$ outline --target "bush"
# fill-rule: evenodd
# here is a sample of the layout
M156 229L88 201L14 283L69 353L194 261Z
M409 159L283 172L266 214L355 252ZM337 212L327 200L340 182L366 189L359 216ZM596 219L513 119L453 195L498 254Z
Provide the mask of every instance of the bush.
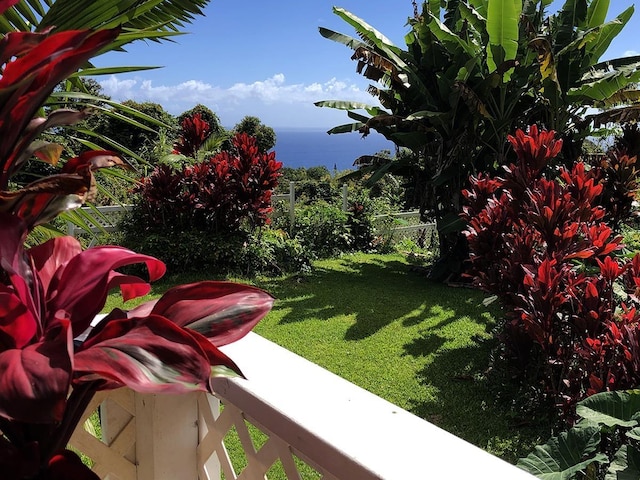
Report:
M234 151L220 153L204 162L177 170L167 165L159 165L150 176L143 179L136 192L138 196L135 202L136 219L151 232L161 233L168 226L183 231L198 231L220 234L238 232L247 222L250 229L264 225L271 210L271 191L277 185L281 163L276 161L273 153L263 154L258 152L255 140L245 134L238 134L233 139Z
M552 402L566 420L573 421L575 403L588 395L602 391L632 388L640 384L640 315L636 309L640 304L637 294L640 283L640 255L632 260L617 258L612 254L621 249L621 237L614 236L612 228L604 222L608 213L601 207L605 173L596 167L589 170L580 162L570 168L560 167L554 180L548 163L560 152L561 142L553 139L553 132L539 132L533 125L528 135L521 131L509 139L517 154L518 162L507 167L504 178L480 176L471 179L471 188L463 193L469 203L464 209L468 227L465 233L470 247L470 270L476 285L501 300L506 316L497 333L503 347L498 356L508 359L520 378L529 380L528 391Z
M295 239L291 239L285 231L264 228L251 233L241 231L230 234L218 234L210 235L198 230L184 231L169 229L162 233L154 233L142 235L129 235L122 241L130 249L157 257L168 265L169 271L177 273L208 270L216 274L236 274L249 277L259 274L276 275L295 272L305 273L311 270L311 254Z
M312 257L311 252L296 239L292 239L284 230L260 229L249 237L243 246L241 258L241 274L248 276L258 274L277 275L296 272L301 273L307 273L311 271L311 263Z
M293 228L293 233L296 239L313 253L315 258L326 258L339 255L352 249L353 239L347 222L348 218L347 214L338 207L320 201L314 204L296 210L295 220Z

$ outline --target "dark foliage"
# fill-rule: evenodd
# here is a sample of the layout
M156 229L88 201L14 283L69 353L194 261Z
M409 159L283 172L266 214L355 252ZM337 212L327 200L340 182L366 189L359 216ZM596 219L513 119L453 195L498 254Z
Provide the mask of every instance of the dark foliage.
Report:
M632 160L612 153L604 163L589 169L579 162L569 167L560 167L554 179L548 165L560 151L562 142L554 139L554 132L540 132L532 125L529 134L519 131L509 139L518 157L517 162L506 167L504 177L472 176L470 189L463 192L467 202L463 215L468 222L466 234L470 250L469 267L476 285L499 299L504 306L505 318L497 333L503 345L498 355L507 359L520 379L527 379L529 390L539 398L552 401L565 419L572 421L575 403L588 395L601 391L631 388L640 386L640 314L635 310L639 303L636 291L640 285L640 256L630 260L616 257L615 253L621 249L621 237L615 235L611 225L628 212L626 205L607 211L612 198L631 198L638 185Z
M196 230L213 233L231 233L239 230L245 222L252 228L264 225L271 210L271 191L277 185L281 163L276 161L274 153L264 154L259 153L254 139L244 134L238 134L233 139L234 151L221 153L204 162L176 171L165 165L158 166L151 175L143 179L137 190L139 197L136 209L139 221L151 232L161 232L169 225L182 231Z

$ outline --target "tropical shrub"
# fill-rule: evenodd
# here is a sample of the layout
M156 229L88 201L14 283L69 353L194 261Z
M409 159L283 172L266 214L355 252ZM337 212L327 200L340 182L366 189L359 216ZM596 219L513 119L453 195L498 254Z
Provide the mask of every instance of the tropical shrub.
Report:
M252 233L243 244L234 270L246 276L251 276L256 274L277 275L288 273L297 273L302 274L311 272L313 253L296 238L291 238L286 231L269 228L263 228Z
M252 229L266 224L271 208L271 192L278 182L281 163L276 161L274 153L259 153L254 139L245 134L238 134L233 139L234 151L224 151L206 161L176 170L167 165L159 165L150 176L143 178L136 190L137 196L134 211L135 222L147 233L162 233L168 226L179 231L198 231L221 234L237 233L246 223ZM191 153L199 139L187 139L183 137L178 145ZM199 128L200 133L204 136L203 130ZM200 119L196 116L194 124Z
M26 236L35 228L95 196L94 170L124 163L111 151L91 151L62 162L60 146L35 139L44 129L72 124L89 113L58 109L46 117L34 117L56 85L116 41L121 29L43 31L36 33L10 32L0 41L0 139L0 332L0 470L4 480L50 480L61 479L94 480L98 478L66 446L82 415L97 391L126 386L144 393L180 393L192 391L212 391L210 377L241 373L236 365L217 348L244 336L269 310L274 299L257 288L226 282L204 282L172 288L156 302L146 303L131 311L115 309L95 325L94 318L103 309L108 291L119 287L125 300L144 295L151 289L146 280L119 272L120 267L140 263L146 265L150 281L163 276L166 267L157 259L112 245L83 250L74 238L62 236L25 249ZM10 188L11 179L32 155L51 164L65 163L56 174L35 181L22 188ZM18 2L14 0L0 0L0 14Z
M579 402L576 408L578 420L572 428L553 437L545 444L536 446L534 451L525 458L521 458L516 465L541 479L561 478L567 480L587 478L594 480L609 480L625 478L640 478L640 390L625 391L599 393Z
M464 216L469 224L465 232L470 248L469 268L475 285L498 298L504 306L505 318L498 331L503 350L499 354L508 359L520 377L529 379L528 388L536 391L538 397L553 402L563 417L571 422L576 402L588 395L602 391L632 388L640 385L640 331L637 290L640 285L640 255L631 260L614 256L621 248L621 239L606 222L607 213L601 205L606 183L606 167L588 168L581 162L554 170L551 163L561 148L561 141L555 140L553 132L540 131L533 125L528 134L520 130L509 140L517 155L517 163L505 167L504 177L477 176L471 178L472 188L463 192L467 200ZM626 185L637 189L637 180Z
M311 251L316 258L325 258L339 255L352 249L353 240L348 223L348 215L341 208L319 200L314 204L305 206L296 210L294 224L292 230L295 237L299 242Z
M507 134L524 125L538 123L554 129L564 139L562 156L572 162L581 154L580 145L592 127L637 117L636 100L639 94L635 88L640 78L639 56L600 62L611 43L632 16L635 7L629 6L615 18L608 21L610 1L576 0L561 2L559 12L549 15L547 9L559 2L510 0L441 1L413 2L413 15L407 21L406 46L398 46L364 20L341 8L334 7L333 11L357 32L352 36L320 27L320 35L351 48L357 72L373 82L368 91L378 102L369 104L356 101L326 100L315 105L345 110L350 122L330 129L331 134L358 132L365 135L375 131L411 153L371 162L364 168L373 173L374 181L391 172L404 177L408 186L406 199L412 208L419 208L424 220L434 219L438 227L441 262L431 272L431 279L444 280L458 273L466 252L460 232L463 226L459 219L463 200L458 192L467 187L467 177L511 162L506 141ZM589 116L588 107L597 107L602 111Z
M272 252L263 259L257 260L247 253L247 245L260 237L255 232L270 221L272 190L277 186L281 163L276 161L274 153L260 153L254 138L242 133L232 138L230 151L223 151L205 161L188 164L178 168L165 164L159 165L150 176L143 179L137 188L133 211L125 218L122 226L125 245L162 259L174 270L181 271L208 268L220 273L229 272L249 274L287 270L282 255L278 255L281 265L276 267ZM210 135L208 124L196 114L183 120L183 134L174 147L177 154L195 156ZM263 245L254 245L251 252L270 251ZM289 238L278 246L295 250ZM304 256L299 260L304 264Z

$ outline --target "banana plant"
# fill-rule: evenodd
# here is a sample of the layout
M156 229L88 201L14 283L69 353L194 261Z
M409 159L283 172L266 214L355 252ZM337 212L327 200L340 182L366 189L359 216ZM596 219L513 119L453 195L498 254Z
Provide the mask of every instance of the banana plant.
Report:
M461 208L459 192L472 172L494 170L508 161L507 135L516 128L536 123L559 132L565 141L564 155L572 160L579 152L582 138L589 134L591 125L607 120L605 116L584 116L591 107L609 108L622 103L627 109L619 110L618 118L634 118L640 110L636 104L640 95L633 87L640 79L640 57L603 62L599 60L633 13L632 6L611 21L606 23L610 0L567 0L557 14L549 16L546 11L552 0L450 0L424 3L420 14L414 1L414 16L408 19L410 30L405 37L406 48L400 48L363 20L339 7L333 11L357 32L357 38L323 28L319 30L322 36L345 45L353 51L352 59L357 61L357 72L376 83L367 89L380 105L330 100L316 102L316 106L342 109L353 122L335 127L329 133L358 132L365 135L375 130L399 146L411 149L412 155L374 162L358 174L371 174L369 181L374 182L388 172L403 176L409 181L412 205L437 221L442 254L458 247L459 212Z
M358 61L357 71L380 85L370 85L369 91L379 102L380 106L352 102L330 101L316 102L317 106L344 109L354 122L336 127L328 133L359 132L366 136L374 129L399 146L411 150L412 155L375 163L358 173L371 173L370 182L376 181L387 173L395 173L410 178L417 205L425 216L433 217L438 224L441 252L446 253L455 248L459 238L453 224L458 223L457 214L461 208L459 192L469 174L480 168L492 167L496 159L507 155L504 140L515 112L531 113L533 94L528 92L528 83L513 80L519 46L519 18L522 12L521 0L497 0L488 8L487 2L444 2L444 10L438 2L425 3L422 12L409 19L410 31L405 37L406 50L395 46L383 35L361 19L343 9L335 8L334 12L355 29L359 39L326 29L319 29L322 36L346 45L354 51L352 58Z

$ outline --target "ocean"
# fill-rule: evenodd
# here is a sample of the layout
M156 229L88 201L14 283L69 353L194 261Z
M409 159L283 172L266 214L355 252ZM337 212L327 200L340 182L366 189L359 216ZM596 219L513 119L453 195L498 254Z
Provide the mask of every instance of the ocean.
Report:
M276 144L274 148L277 160L283 163L284 167L296 168L301 167L325 166L331 171L335 168L339 171L354 168L353 164L356 158L363 155L371 155L384 150L390 150L393 155L394 149L394 144L388 141L380 134L373 132L364 139L358 132L328 135L325 130L299 129L274 129L276 133Z

